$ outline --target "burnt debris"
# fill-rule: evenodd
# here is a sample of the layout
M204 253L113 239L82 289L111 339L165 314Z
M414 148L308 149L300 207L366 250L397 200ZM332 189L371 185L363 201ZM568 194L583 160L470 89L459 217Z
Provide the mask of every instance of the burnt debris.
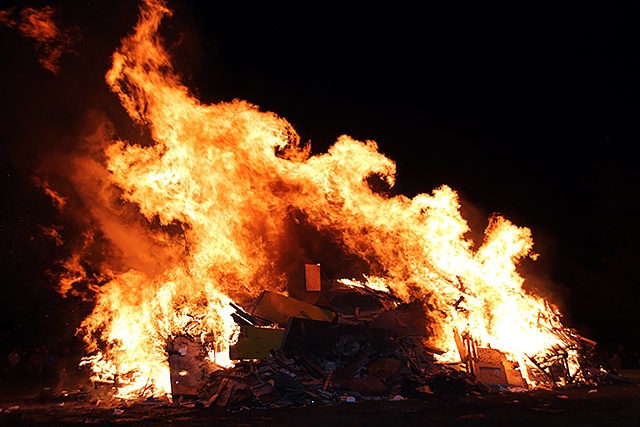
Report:
M316 268L307 268L307 291L301 294L303 300L267 291L244 308L234 304L239 331L237 342L230 348L230 357L237 362L232 368L207 371L201 364L202 355L195 340L187 337L176 338L183 353L176 352L169 357L174 402L188 400L199 402L205 407L214 406L236 408L298 406L362 400L399 400L407 398L425 398L431 394L456 394L485 393L495 390L525 391L528 386L518 366L497 349L479 347L472 337L454 332L462 361L449 364L437 362L436 357L444 352L428 344L428 309L420 302L405 303L388 293L375 290L364 285L352 286L336 282L319 284ZM529 358L533 369L526 373L530 379L549 388L578 384L596 385L602 382L622 380L615 372L604 369L595 356L595 343L569 329L562 331L580 355L580 368L569 369L566 348L553 348L546 354Z

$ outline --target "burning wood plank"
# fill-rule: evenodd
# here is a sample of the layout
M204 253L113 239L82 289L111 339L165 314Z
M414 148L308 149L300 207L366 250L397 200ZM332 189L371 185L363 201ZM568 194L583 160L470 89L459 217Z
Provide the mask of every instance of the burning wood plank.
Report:
M319 264L305 264L305 290L308 292L318 292L322 290L321 283L321 269Z
M332 321L336 317L333 313L303 301L272 292L264 291L256 302L252 315L266 319L282 326L286 326L290 318L296 317L328 322Z
M207 360L207 356L203 346L187 336L176 337L176 338L169 343L169 354L168 358L170 370L171 388L172 395L176 398L179 396L194 396L198 395L200 386L207 376L210 371L211 365Z

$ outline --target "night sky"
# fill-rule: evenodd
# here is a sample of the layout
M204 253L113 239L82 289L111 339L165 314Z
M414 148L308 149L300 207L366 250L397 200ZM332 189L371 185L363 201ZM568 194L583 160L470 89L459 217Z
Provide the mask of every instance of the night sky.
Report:
M360 140L371 139L399 166L395 192L412 196L446 184L459 191L469 223L481 232L490 213L499 212L518 225L531 227L540 259L522 266L531 286L546 291L565 313L565 323L614 351L623 343L626 353L640 350L640 280L637 218L640 199L636 155L640 112L639 5L583 1L572 5L513 4L507 7L436 2L436 6L404 6L397 2L358 8L300 4L289 9L265 1L257 8L241 2L204 7L197 2L173 1L174 17L163 24L163 32L185 82L204 103L243 98L290 121L315 153L323 152L343 133ZM53 290L54 279L48 274L69 251L45 235L42 228L55 224L66 239L76 231L71 220L60 215L32 179L41 175L55 153L69 152L90 123L90 112L104 114L116 124L119 136L130 141L145 137L144 131L132 125L103 80L111 54L138 19L134 1L0 2L0 11L13 7L55 5L59 26L69 32L70 48L60 57L58 75L37 63L42 52L32 40L20 36L16 30L0 24L0 139L2 147L0 162L0 287L1 351L14 345L69 345L74 330L90 306L75 300L62 300Z

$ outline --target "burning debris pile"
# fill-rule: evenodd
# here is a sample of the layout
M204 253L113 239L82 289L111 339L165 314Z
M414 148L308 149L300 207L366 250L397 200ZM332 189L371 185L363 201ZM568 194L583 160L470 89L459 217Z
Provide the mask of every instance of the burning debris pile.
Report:
M523 391L529 386L524 378L536 378L538 384L550 387L562 386L572 383L600 383L609 374L597 365L591 355L596 343L576 335L572 330L564 329L568 343L580 342L580 366L577 372L572 372L568 364L567 348L552 349L544 358L531 358L524 377L517 363L512 362L502 351L486 347L477 347L471 338L457 336L462 361L455 363L440 363L437 358L445 352L430 346L427 307L417 301L406 303L390 294L353 281L325 282L323 287L319 287L318 265L306 265L306 290L301 294L305 301L266 291L245 310L234 304L234 318L238 324L239 332L236 343L230 347L230 356L237 362L232 368L211 371L211 365L206 362L206 354L195 338L185 335L174 338L169 345L172 395L174 400L196 399L206 407L214 405L232 408L298 406L319 403L329 404L343 401L423 398L431 394L454 394L483 393L495 390Z
M427 345L426 329L424 308L419 304L398 303L385 296L381 298L372 291L367 292L361 287L358 292L344 288L325 293L322 297L334 311L336 317L332 320L313 318L289 317L285 328L272 329L250 325L242 326L238 343L231 347L231 355L244 360L231 369L215 372L204 383L203 393L207 398L206 403L220 405L299 405L314 402L334 403L346 400L375 399L388 399L440 392L468 391L485 387L471 376L435 362L434 355L443 353ZM271 311L271 294L266 293L257 302L256 311L263 312L266 298ZM293 306L302 307L308 303L286 297L287 308ZM387 307L375 307L375 301L385 302ZM253 317L261 324L266 320ZM369 303L369 310L360 310Z
M411 198L374 190L373 179L394 186L396 164L378 151L377 143L341 136L326 153L313 155L286 120L241 100L204 105L180 81L159 32L162 19L172 13L161 0L145 0L133 34L123 39L105 79L135 124L148 128L152 143L117 140L113 124L103 123L86 141L86 150L65 157L65 178L73 187L73 197L65 197L41 181L62 211L77 208L86 229L71 256L65 261L59 289L64 296L78 296L94 302L93 310L78 328L86 343L94 383L116 385L117 397L129 399L162 395L200 396L209 404L296 402L306 399L332 401L344 396L388 396L501 386L522 388L597 381L602 371L587 362L592 343L562 326L558 309L526 288L517 268L524 258L536 259L530 230L497 215L490 217L483 242L473 242L455 191L447 186ZM359 280L321 281L317 261L333 271L332 277L355 277ZM295 289L297 268L306 264L305 289Z

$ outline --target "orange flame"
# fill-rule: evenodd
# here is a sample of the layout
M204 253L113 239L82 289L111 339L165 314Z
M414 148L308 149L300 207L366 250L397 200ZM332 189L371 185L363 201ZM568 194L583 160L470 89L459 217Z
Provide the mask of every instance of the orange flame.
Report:
M77 159L75 181L95 203L92 213L99 231L112 242L121 263L103 270L103 286L95 286L97 305L81 326L94 357L89 360L98 378L112 378L116 372L129 378L128 388L121 390L122 396L145 392L156 394L169 393L166 340L186 332L201 339L218 365L229 365L227 349L234 330L228 302L250 300L266 289L283 291L287 280L279 261L287 236L287 224L293 217L327 233L348 252L369 264L366 278L371 288L387 289L407 301L418 299L428 303L434 323L432 343L446 351L445 361L458 358L453 330L468 332L483 345L503 350L524 367L529 357L562 343L555 331L561 327L556 310L542 298L526 293L516 265L526 257L535 258L530 230L515 225L500 216L491 218L484 243L477 249L466 236L470 229L461 214L457 193L447 186L410 198L401 195L390 197L374 192L367 180L376 175L392 187L395 181L395 163L380 153L374 141L361 142L342 135L325 154L311 156L288 121L243 101L204 105L191 95L175 73L158 31L161 20L171 13L162 0L146 0L134 31L115 53L106 80L133 120L149 127L155 144L147 146L115 140L105 149L107 174L99 162ZM72 275L62 285L67 293L83 279ZM132 211L141 213L146 220L139 220Z

